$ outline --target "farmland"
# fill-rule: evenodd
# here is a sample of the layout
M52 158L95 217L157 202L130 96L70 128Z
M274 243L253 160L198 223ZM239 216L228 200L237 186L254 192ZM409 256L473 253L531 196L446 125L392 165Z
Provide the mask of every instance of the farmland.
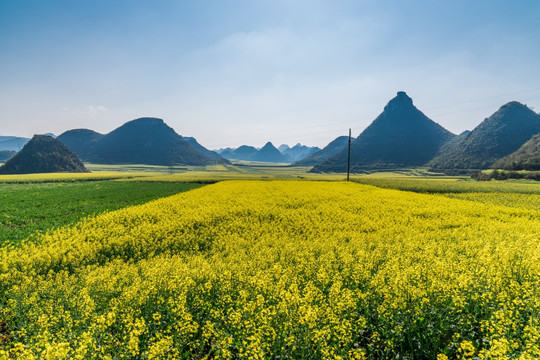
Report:
M8 242L17 243L30 236L55 228L74 223L87 216L128 206L140 204L157 198L192 189L201 186L196 184L183 184L140 182L86 181L74 181L71 177L68 182L57 182L58 176L55 182L49 183L0 183L0 243ZM49 180L56 177L48 177L38 174L43 179ZM35 181L38 177L33 175L30 180ZM98 175L95 179L101 179Z
M387 358L443 359L508 358L534 359L540 357L540 243L540 215L537 185L524 183L498 183L484 184L448 179L449 183L463 183L447 193L438 180L419 180L415 185L402 179L386 180L381 188L366 184L320 181L224 181L154 201L82 219L15 246L6 244L0 248L0 357L27 358L187 358L312 358L374 359ZM390 189L405 186L417 192ZM179 181L180 174L167 180ZM503 185L499 194L494 184Z

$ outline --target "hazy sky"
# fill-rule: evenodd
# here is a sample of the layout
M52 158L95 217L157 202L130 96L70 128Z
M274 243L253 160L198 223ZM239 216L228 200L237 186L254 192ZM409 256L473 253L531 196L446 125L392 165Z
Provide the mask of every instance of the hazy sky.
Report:
M323 146L339 135L345 135L351 126L356 137L381 111L398 90L406 91L420 110L450 131L457 133L474 127L508 101L517 100L540 111L540 0L425 0L411 1L393 0L354 1L340 0L128 0L0 0L0 135L31 136L35 133L52 132L58 134L73 128L87 128L106 133L128 121L143 116L161 117L180 134L195 137L208 148L248 145L261 146L266 142Z

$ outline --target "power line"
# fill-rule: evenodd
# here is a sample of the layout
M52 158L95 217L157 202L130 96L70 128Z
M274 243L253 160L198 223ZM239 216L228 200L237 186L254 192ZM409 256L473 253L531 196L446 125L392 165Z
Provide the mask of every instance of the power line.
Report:
M433 109L440 108L463 105L464 104L475 103L494 99L518 94L531 92L540 91L540 88L533 88L535 89L531 89L518 91L502 94L487 97L478 99L470 100L454 103L450 103L439 105L432 106L423 108L426 110L430 110ZM530 99L526 99L528 100L532 100L532 98ZM527 100L523 100L521 101L525 101Z

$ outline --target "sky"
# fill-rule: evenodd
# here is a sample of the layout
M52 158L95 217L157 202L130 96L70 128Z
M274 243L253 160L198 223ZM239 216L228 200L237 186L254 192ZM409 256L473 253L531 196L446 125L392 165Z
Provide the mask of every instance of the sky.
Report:
M507 102L517 100L540 112L540 0L409 0L114 0L0 0L0 135L31 137L35 133L61 133L74 128L87 128L106 134L128 121L145 116L161 118L181 135L194 137L207 148L237 147L244 144L260 147L270 140L274 145L299 143L322 147L338 136L347 135L349 127L356 137L382 112L385 105L399 91L406 91L420 111L455 134L473 128Z

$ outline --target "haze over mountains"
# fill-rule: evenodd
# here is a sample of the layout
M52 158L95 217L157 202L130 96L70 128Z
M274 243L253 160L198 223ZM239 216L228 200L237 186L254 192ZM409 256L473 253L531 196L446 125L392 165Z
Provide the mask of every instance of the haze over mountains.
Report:
M220 155L228 159L235 160L253 161L262 162L283 163L287 163L288 160L271 142L267 142L262 148L258 149L252 146L243 145L235 149L226 149L221 152Z
M297 143L294 147L290 148L290 147L283 150L280 150L285 157L286 157L289 162L294 162L299 161L308 157L321 150L320 148L316 147L310 147Z
M243 145L235 149L229 148L218 150L219 154L224 157L231 160L257 161L260 162L285 163L290 163L302 159L315 153L320 150L318 147L309 147L298 143L292 148L285 144L280 145L277 149L271 142L267 142L262 148L258 149L252 146Z
M375 170L427 167L437 172L454 173L464 173L494 167L516 170L538 168L539 148L540 116L525 105L514 101L506 104L472 130L456 136L429 118L414 106L412 99L404 92L400 91L385 107L383 111L351 144L351 172ZM269 141L260 149L245 144L235 149L229 148L211 152L192 137L182 137L159 118L140 118L128 122L107 134L101 134L89 129L75 129L64 132L57 138L85 162L109 164L190 165L203 165L217 163L228 163L227 159L288 164L296 166L313 166L313 172L346 172L348 136L339 136L322 149L306 146L299 143L292 147L282 144L277 148ZM5 161L15 155L14 147L19 147L29 139L13 136L0 136L0 161Z
M13 136L0 136L0 151L18 151L30 140L29 138Z

